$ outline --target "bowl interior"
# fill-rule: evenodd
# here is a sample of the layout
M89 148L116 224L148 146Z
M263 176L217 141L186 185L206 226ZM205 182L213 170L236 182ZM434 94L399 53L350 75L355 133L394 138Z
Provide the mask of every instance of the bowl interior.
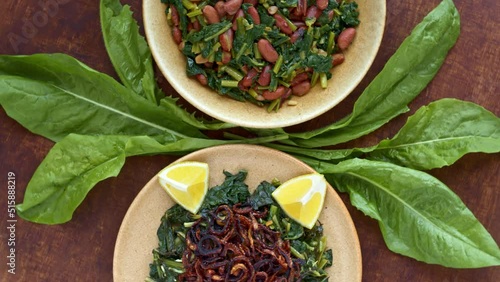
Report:
M260 108L250 103L244 103L219 95L214 91L201 85L193 78L186 77L186 60L173 40L165 12L166 6L159 0L143 0L143 17L146 36L154 58L160 70L177 92L196 108L217 119L244 127L259 128L274 128L295 125L312 119L328 111L349 95L362 79L374 60L382 39L385 24L386 0L357 0L359 7L361 22L357 29L357 34L353 43L345 53L347 61L333 69L333 78L329 80L328 87L324 90L318 85L303 97L293 97L299 103L295 106L283 105L278 112L268 113L265 108Z
M149 263L153 261L152 250L158 246L158 240L156 232L165 211L174 204L167 194L159 185L156 175L145 186L134 200L126 214L120 228L115 247L113 266L113 273L114 281L144 281L149 272ZM254 189L263 180L271 181L275 176L282 182L296 176L313 172L311 168L293 157L276 150L254 145L224 145L201 150L188 155L177 161L184 161L188 160L205 162L209 164L209 177L210 187L222 183L224 179L223 170L235 173L242 169L248 170L248 175L246 181L250 189ZM332 249L334 260L333 266L327 269L330 276L333 280L343 282L354 282L361 281L362 270L361 261L361 253L357 234L351 218L341 199L332 188L328 186L324 207L319 219L323 223L324 233L327 237L327 246Z

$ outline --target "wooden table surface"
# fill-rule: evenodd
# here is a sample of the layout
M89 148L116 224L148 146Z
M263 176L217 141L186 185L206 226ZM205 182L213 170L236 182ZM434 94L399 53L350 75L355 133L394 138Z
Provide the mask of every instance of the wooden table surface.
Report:
M6 266L7 238L7 175L11 170L16 176L16 201L21 202L27 184L36 168L53 145L51 141L31 133L6 115L2 108L0 114L0 175L2 191L0 195L0 244L1 248L0 269L0 281L112 281L112 271L114 244L122 220L131 202L146 182L159 170L177 158L172 156L130 157L119 176L100 183L93 189L68 224L49 226L30 223L18 218L16 225L16 275L8 274ZM39 5L47 0L30 0L22 1L4 0L0 12L0 54L66 53L75 57L99 71L117 77L105 51L99 24L99 1L67 0L49 0L58 5L46 13ZM452 97L477 103L500 116L500 18L500 2L495 0L456 0L462 23L460 38L434 80L410 105L412 114L418 107L441 98ZM364 281L500 281L500 267L465 270L450 269L435 265L428 265L389 251L384 243L376 221L366 217L350 205L346 195L342 195L357 229L362 250ZM498 154L469 154L451 166L430 172L456 192L496 240L500 243L500 159ZM343 102L331 111L312 121L290 128L295 131L319 127L350 112L352 105L363 89L380 70L402 41L423 17L441 1L425 0L403 1L387 0L386 30L380 50L372 67L360 86ZM374 133L338 147L368 146L393 135L402 125L409 114L397 118ZM131 5L137 19L142 25L141 1L123 1ZM173 93L167 82L158 74L163 90ZM10 42L13 34L25 39Z

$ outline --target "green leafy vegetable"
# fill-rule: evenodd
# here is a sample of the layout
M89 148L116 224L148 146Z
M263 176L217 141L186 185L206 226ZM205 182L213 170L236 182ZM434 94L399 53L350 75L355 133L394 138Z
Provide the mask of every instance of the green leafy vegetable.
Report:
M500 265L500 249L490 235L459 198L444 184L432 176L419 171L383 162L356 159L352 159L333 165L322 163L316 167L317 171L326 175L339 191L349 193L352 204L367 215L378 221L385 241L389 248L393 251L430 264L440 264L448 267L461 268L470 268Z
M117 176L127 156L168 153L185 153L197 150L202 148L236 142L211 139L202 139L188 138L162 143L148 136L95 136L71 134L55 144L35 172L26 189L24 199L22 204L17 205L18 214L24 219L39 223L50 224L57 224L66 222L70 220L75 210L95 184L110 177ZM270 139L254 139L249 142L263 142L270 141Z
M185 237L191 223L222 205L227 205L231 206L238 203L248 203L256 210L260 208L265 208L269 210L265 218L259 219L259 223L268 225L272 229L281 233L281 239L290 240L291 254L294 258L301 260L300 278L304 281L327 281L328 277L325 268L332 265L333 257L331 249L327 249L326 238L323 234L323 228L319 223L311 229L305 230L301 225L288 218L272 198L271 193L277 188L272 184L266 181L261 182L251 195L248 190L248 186L244 183L248 172L242 170L235 174L224 171L225 179L222 184L209 189L199 214L194 215L183 209L180 205L175 205L167 210L157 231L160 246L153 250L153 261L150 265L150 272L147 281L152 282L176 281L179 274L185 272L180 260L186 247Z
M493 153L500 152L500 119L482 107L472 103L451 99L442 99L419 109L407 122L394 138L382 141L367 157L371 159L381 160L421 170L437 168L450 165L466 154L476 152Z
M119 0L101 0L100 5L100 10L101 28L103 35L105 45L109 56L122 83L128 88L152 102L157 103L164 95L157 86L154 76L151 52L145 40L139 33L139 28L132 15L129 5L122 6Z
M400 114L408 111L407 104L413 100L426 86L433 78L441 66L448 52L455 43L460 32L460 21L458 11L451 0L444 0L416 26L409 37L408 36L387 63L384 68L363 92L359 99L355 103L353 111L350 115L339 121L320 129L301 133L290 134L291 140L285 142L303 147L319 147L342 143L370 133Z
M173 116L177 117L186 123L199 129L215 130L235 126L227 123L216 121L207 121L202 119L198 119L177 105L177 99L167 95L161 91L156 83L153 70L151 53L144 37L140 35L137 23L134 19L128 5L122 6L118 0L101 0L100 5L100 10L101 26L106 49L115 69L124 85L136 93L155 103L160 103L161 106Z
M385 161L412 168L424 170L438 168L452 164L467 153L479 152L490 153L500 152L500 119L492 113L473 103L452 99L442 99L420 108L415 114L409 117L407 122L394 138L382 141L376 146L362 148L329 150L300 148L291 146L269 144L268 146L291 153L310 157L335 163L351 158L365 156L371 159Z
M96 135L103 134L116 135L163 135L174 141L178 137L205 137L199 130L184 122L181 117L175 116L140 97L105 74L97 72L72 57L61 54L37 54L29 56L0 56L0 103L10 117L16 120L31 131L55 141L60 140L71 133Z
M256 189L249 198L248 202L252 207L255 210L267 205L276 204L272 196L272 192L277 188L274 185L266 181L261 182Z
M250 194L247 186L244 181L246 179L247 173L246 171L241 171L234 175L227 171L223 171L226 177L223 183L210 189L206 196L202 205L200 209L200 213L205 213L212 210L218 206L224 204L229 205L233 205L238 203L242 203L246 201Z

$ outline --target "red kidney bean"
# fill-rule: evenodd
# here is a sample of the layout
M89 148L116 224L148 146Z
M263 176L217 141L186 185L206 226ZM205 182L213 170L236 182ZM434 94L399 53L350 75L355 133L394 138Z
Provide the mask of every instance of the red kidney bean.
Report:
M209 5L206 5L203 9L202 11L204 16L206 19L208 24L212 24L219 23L220 21L220 19L218 13L214 7Z
M309 19L317 19L321 14L321 10L320 10L315 6L311 6L307 9L306 18Z
M305 22L301 21L293 21L293 24L298 28L302 27L306 27L306 26Z
M333 20L335 14L334 10L330 10L329 12L328 10L327 17L328 15L328 20L331 21Z
M345 58L345 56L341 53L337 53L332 56L332 66L336 66L342 64L344 62Z
M192 23L193 27L196 31L199 31L201 29L201 25L198 20L194 20Z
M309 77L307 73L300 73L293 78L291 82L291 85L294 86L308 79L309 79Z
M221 44L221 47L223 50L228 52L231 51L233 44L234 32L232 29L228 29L227 31L220 35L219 36L219 40Z
M222 61L221 59L222 64L227 64L231 61L232 57L231 53L226 51L223 51L222 54Z
M356 29L351 27L352 28L348 28L341 32L337 40L337 46L342 50L344 50L348 48L352 42L356 34Z
M261 54L265 60L271 63L275 63L277 60L279 56L277 52L268 40L264 39L260 39L257 44L258 49Z
M246 75L248 72L248 66L247 65L243 65L241 68L241 71Z
M195 76L196 78L199 82L201 84L205 86L208 84L208 81L206 76L202 74L198 74Z
M309 81L304 81L292 87L292 94L298 96L302 96L309 92L311 85Z
M290 35L294 32L293 31L288 24L284 17L279 14L274 14L273 16L276 21L276 26L284 33L288 35Z
M262 86L267 86L270 84L271 78L271 66L269 65L265 65L261 72L259 77L257 81L258 84Z
M282 101L288 98L292 93L292 89L288 88L286 88L286 90L285 94L281 97Z
M215 3L214 7L216 10L219 16L219 18L223 18L226 14L225 6L224 1L219 1Z
M316 0L316 6L321 10L325 10L328 6L328 0Z
M241 9L239 9L235 15L234 14L232 24L232 28L235 32L237 29L237 18L244 17L244 11Z
M178 12L176 8L174 7L176 6L170 5L171 15L172 22L174 26L178 26L180 21Z
M253 21L255 24L259 24L261 23L260 19L260 15L259 15L257 10L254 6L250 6L247 10L247 11L249 15L253 20Z
M274 100L283 96L286 92L286 88L284 86L280 86L274 91L265 90L262 94L263 98L267 100Z
M253 68L247 72L247 74L239 81L238 86L238 88L241 90L248 90L252 84L254 80L257 76L258 75L258 71Z
M291 43L295 43L298 39L304 35L306 29L303 27L299 27L290 37L290 41Z
M297 12L296 10L297 15L304 16L306 15L307 7L307 0L298 0L297 7Z
M299 14L299 10L296 8L292 8L290 11L289 15L289 19L293 21L302 21L303 19L303 15L301 14ZM278 8L275 6L274 6L274 7ZM269 10L268 11L269 13Z
M227 14L232 15L236 14L236 12L240 9L243 0L227 0L229 1L225 2L224 7Z
M172 32L173 38L176 43L176 44L180 44L182 40L182 32L180 30L177 26L175 26L172 28Z
M258 4L258 0L244 0L244 3L248 3L254 5L252 6L256 6Z

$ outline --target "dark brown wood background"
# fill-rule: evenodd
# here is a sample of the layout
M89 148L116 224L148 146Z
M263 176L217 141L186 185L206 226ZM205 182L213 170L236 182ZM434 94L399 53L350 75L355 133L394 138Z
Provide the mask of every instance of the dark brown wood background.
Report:
M69 223L55 226L38 225L19 219L16 226L16 275L9 274L6 269L7 217L7 174L10 170L16 174L18 204L22 201L25 188L34 171L52 146L52 142L29 132L9 117L0 109L0 234L0 281L112 281L112 270L114 243L123 217L133 199L147 181L158 171L176 158L170 156L130 157L119 176L100 183L90 192ZM458 42L447 58L440 72L430 84L411 104L411 112L398 118L374 133L338 147L368 146L393 135L418 107L441 98L452 97L477 103L500 116L500 70L500 2L495 0L455 0L462 19L462 31ZM19 1L7 0L2 2L0 9L0 54L66 53L75 57L97 70L116 77L105 50L100 30L98 1L59 0L57 10L45 11L39 6L39 0ZM389 251L384 243L376 221L365 216L350 205L346 196L342 195L356 225L362 249L364 281L499 281L500 267L465 270L460 270L425 264ZM472 154L466 156L450 167L430 171L458 194L496 240L500 243L500 155ZM312 121L290 128L295 131L315 128L347 114L362 90L381 69L386 61L412 29L428 12L438 4L440 0L422 0L406 1L388 0L386 29L381 47L375 62L363 82L346 100L329 112ZM141 1L126 1L135 12L135 16L142 26ZM14 44L8 40L10 33L26 38ZM159 79L165 91L174 92L158 72ZM36 24L35 29L29 29L30 22ZM45 12L50 12L51 16L43 18Z

